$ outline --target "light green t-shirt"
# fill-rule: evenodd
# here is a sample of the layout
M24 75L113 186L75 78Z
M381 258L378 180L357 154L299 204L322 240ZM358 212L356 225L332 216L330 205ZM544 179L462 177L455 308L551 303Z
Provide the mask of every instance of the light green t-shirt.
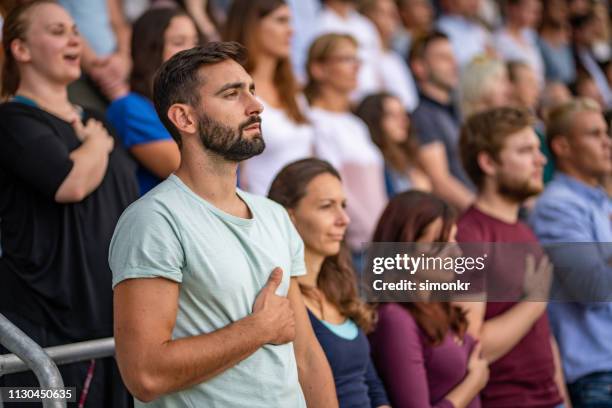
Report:
M276 294L286 296L289 288L290 277L305 274L303 243L284 208L268 199L237 190L237 194L250 208L252 219L243 219L223 212L191 191L177 176L171 176L129 207L120 218L110 245L109 263L113 273L113 287L125 279L161 277L180 283L178 311L173 339L210 333L251 314L255 298L266 283L272 270L278 266L284 270L283 280ZM162 397L147 405L135 399L136 407L252 408L263 407L301 408L306 406L299 383L293 343L281 345L265 345L249 357L221 374L192 388Z

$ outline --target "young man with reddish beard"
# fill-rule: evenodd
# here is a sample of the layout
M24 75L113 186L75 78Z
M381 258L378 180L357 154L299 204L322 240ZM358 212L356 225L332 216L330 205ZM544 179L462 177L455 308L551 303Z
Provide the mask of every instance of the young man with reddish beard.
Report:
M518 220L520 206L528 198L541 192L543 188L542 173L546 160L539 150L539 140L532 128L533 119L527 110L511 108L496 108L471 116L461 130L460 153L467 173L478 188L476 202L459 218L457 240L464 243L484 243L494 256L489 259L485 294L487 302L463 302L462 306L467 310L470 324L468 331L480 339L484 356L490 363L490 381L481 394L483 407L508 408L554 408L563 402L559 388L563 383L555 343L551 336L546 313L547 288L535 295L527 290L528 299L537 301L517 301L525 291L524 276L541 276L545 282L549 281L552 268L546 257L541 257L536 237L527 225ZM527 250L539 258L534 262L525 262Z

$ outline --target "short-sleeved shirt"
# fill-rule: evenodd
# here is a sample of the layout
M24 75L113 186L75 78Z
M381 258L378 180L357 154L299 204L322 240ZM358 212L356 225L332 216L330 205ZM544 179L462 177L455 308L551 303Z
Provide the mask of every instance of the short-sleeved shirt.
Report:
M116 223L124 209L138 197L134 163L117 142L108 159L107 169L99 186L81 201L72 203L59 203L55 201L55 194L74 166L70 153L82 146L71 124L23 100L0 105L0 209L2 249L0 260L0 313L11 312L34 323L45 327L70 342L112 336L112 309L111 272L106 262L108 248ZM83 121L93 118L103 122L101 117L88 110L83 111ZM45 345L45 339L36 339Z
M490 365L490 380L481 393L482 404L483 408L494 407L506 408L515 407L554 407L562 402L554 377L555 371L551 342L551 332L546 312L535 321L531 328L519 342L508 352ZM457 242L490 243L494 242L513 243L528 243L537 244L537 239L529 227L522 222L508 223L488 215L472 205L460 218L457 224ZM506 312L517 304L516 302L487 302L484 320L491 319ZM522 273L510 259L497 256L500 261L494 266L496 277L502 274L515 275ZM509 283L507 290L514 291L513 285L518 281L507 275Z
M145 97L132 91L127 95L112 102L107 111L107 117L116 130L125 148L130 150L133 146L166 140L172 141L172 137L159 118L151 101ZM137 172L137 176L140 188L141 195L147 192L162 180L143 166L139 164Z
M411 118L415 133L421 145L424 146L431 143L438 142L443 144L446 152L446 156L450 173L470 189L474 189L473 184L469 179L462 166L459 153L460 118L458 113L451 103L446 105L432 99L421 93L419 96L419 104L416 110L412 114Z
M111 244L109 260L113 274L113 286L127 279L163 277L180 284L177 318L172 337L176 339L214 332L251 314L254 302L275 267L281 267L285 273L277 294L283 296L288 293L290 277L305 274L303 243L283 208L269 199L237 190L237 194L248 206L253 217L248 220L225 213L197 195L176 176L172 175L128 208L119 221ZM136 401L136 406L159 407L208 407L212 408L249 407L305 407L305 401L299 384L293 342L281 345L265 345L250 356L219 375L189 389L165 396L146 405Z

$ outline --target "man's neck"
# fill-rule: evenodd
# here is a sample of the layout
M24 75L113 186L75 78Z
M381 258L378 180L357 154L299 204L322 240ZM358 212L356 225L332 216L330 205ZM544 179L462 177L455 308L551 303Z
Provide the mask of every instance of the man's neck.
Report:
M579 181L592 187L597 187L601 185L600 179L596 176L589 175L579 171L573 166L562 165L558 165L559 170L563 173Z
M447 105L451 102L451 97L450 93L446 90L437 86L432 83L428 81L421 81L420 86L421 93L433 100L441 104Z
M333 0L326 2L326 6L330 9L335 13L344 19L348 18L350 12L355 8L349 2L341 1L336 1Z
M474 204L477 209L490 216L512 225L518 221L518 215L520 207L520 203L502 196L495 191L484 189L478 195Z
M244 216L243 211L236 211L241 201L236 193L237 171L237 163L231 162L221 158L217 155L205 150L200 146L184 146L181 150L181 163L175 174L195 193L218 208L237 216Z

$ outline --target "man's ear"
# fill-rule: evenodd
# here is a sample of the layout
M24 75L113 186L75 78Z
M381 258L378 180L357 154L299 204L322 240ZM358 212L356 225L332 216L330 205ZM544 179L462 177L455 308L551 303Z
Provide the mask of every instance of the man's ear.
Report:
M10 50L13 56L17 62L27 62L31 61L31 55L29 49L23 40L19 39L14 39L10 44Z
M496 170L497 162L489 153L482 151L478 153L476 160L478 165L483 173L487 176L492 176L496 174Z
M167 112L168 118L173 124L179 132L189 134L195 134L197 131L197 122L196 117L191 107L185 104L176 103L176 104L171 105Z
M554 156L557 157L562 157L567 156L571 148L568 140L566 136L558 135L560 136L556 136L551 140L550 147Z

